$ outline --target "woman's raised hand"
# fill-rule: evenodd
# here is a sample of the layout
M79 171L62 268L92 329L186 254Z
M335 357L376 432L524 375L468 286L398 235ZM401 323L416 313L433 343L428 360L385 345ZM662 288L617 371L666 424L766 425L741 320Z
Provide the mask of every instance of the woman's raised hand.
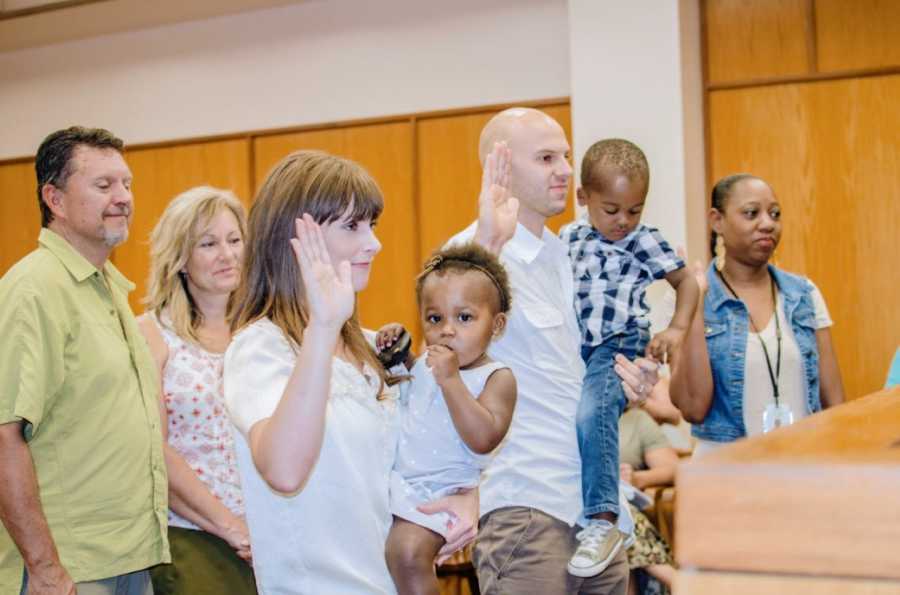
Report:
M519 200L510 195L511 173L511 152L505 142L497 142L485 160L483 171L481 191L479 197L479 213L475 236L475 241L495 254L499 254L504 244L512 238L515 232L518 219Z
M336 271L331 261L320 226L307 213L295 220L296 237L289 240L300 268L302 280L305 290L310 322L339 329L352 314L355 302L355 293L352 285L350 264L347 260L340 262Z

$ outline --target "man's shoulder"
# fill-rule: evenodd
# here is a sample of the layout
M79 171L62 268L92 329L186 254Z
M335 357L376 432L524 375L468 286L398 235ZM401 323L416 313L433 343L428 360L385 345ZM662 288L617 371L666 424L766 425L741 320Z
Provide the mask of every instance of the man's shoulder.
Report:
M46 249L38 248L26 255L12 266L0 279L0 297L35 294L42 295L49 294L48 289L65 284L69 277L64 267L57 257Z
M451 237L450 239L445 242L444 247L469 242L474 239L477 223L478 222L472 222L471 224Z

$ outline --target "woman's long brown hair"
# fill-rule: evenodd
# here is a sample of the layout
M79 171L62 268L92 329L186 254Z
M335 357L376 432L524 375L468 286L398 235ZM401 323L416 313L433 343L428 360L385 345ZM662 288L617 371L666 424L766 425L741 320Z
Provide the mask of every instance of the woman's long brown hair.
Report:
M262 318L269 318L297 347L302 343L304 330L308 322L305 294L300 270L289 242L295 235L295 220L307 212L319 225L347 218L357 221L370 221L377 218L383 209L383 200L380 188L364 168L352 161L322 152L302 150L289 154L272 169L258 192L249 214L247 238L243 258L242 283L233 300L235 310L231 319L232 333ZM341 337L348 351L361 363L369 364L385 382L385 373L371 346L363 335L355 308L354 313L341 328Z

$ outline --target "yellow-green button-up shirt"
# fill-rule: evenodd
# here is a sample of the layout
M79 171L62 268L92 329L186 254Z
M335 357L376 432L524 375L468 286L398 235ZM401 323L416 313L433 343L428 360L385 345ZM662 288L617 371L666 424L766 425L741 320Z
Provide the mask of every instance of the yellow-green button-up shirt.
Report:
M64 567L76 582L107 578L169 561L167 534L167 479L160 431L158 374L150 352L130 309L126 295L135 287L108 261L100 271L61 237L45 227L40 233L39 247L12 267L0 280L0 423L22 421L38 480L40 500ZM18 592L23 570L22 560L10 537L0 524L0 592Z

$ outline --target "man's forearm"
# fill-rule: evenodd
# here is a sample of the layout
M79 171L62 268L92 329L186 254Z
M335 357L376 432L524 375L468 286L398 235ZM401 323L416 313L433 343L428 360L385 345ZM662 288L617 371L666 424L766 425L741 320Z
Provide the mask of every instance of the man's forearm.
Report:
M22 555L30 575L48 566L60 566L59 556L40 503L36 476L30 451L21 434L21 424L17 423L0 425L0 474L3 478L0 488L0 519Z

